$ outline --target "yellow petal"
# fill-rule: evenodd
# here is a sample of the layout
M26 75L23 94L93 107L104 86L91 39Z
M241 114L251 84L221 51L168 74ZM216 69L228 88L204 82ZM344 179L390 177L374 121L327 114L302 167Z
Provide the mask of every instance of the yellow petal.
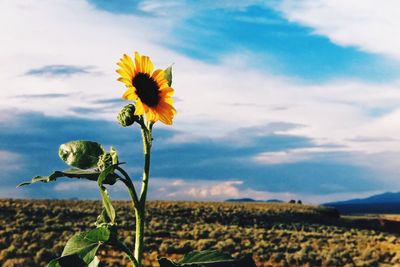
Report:
M147 112L146 111L147 120L154 122L158 120L158 116L157 112L152 108L149 108Z
M143 72L148 74L150 77L153 71L154 67L152 62L148 56L143 56L141 57L142 65L142 70Z
M158 106L164 111L162 112L165 112L172 115L176 114L176 109L173 107L174 106L168 103L163 101L160 102Z
M165 97L171 97L173 95L174 91L174 89L170 87L166 87L158 89L160 90L160 94L159 92L160 97L164 98Z
M136 103L135 104L135 111L134 115L142 115L146 112L144 112L144 108L142 102L138 99Z
M124 77L119 77L117 80L124 83L125 85L129 86L133 85L132 84L131 80Z
M136 95L134 87L130 87L132 88L128 88L123 95L123 99L134 101L139 98L138 97L137 94Z
M167 108L163 106L165 105L160 105L158 108L158 112L160 120L161 121L166 124L171 126L174 114L174 113L170 112L172 111Z
M135 73L142 72L141 59L141 57L139 53L137 52L135 52Z
M133 76L134 72L134 65L131 58L128 55L124 54L123 56L117 64L119 66L123 69L131 76Z
M123 60L122 58L121 60L123 64L124 62L124 65L128 67L132 72L133 74L134 72L134 68L135 66L133 62L131 57L128 55L124 54Z
M148 71L149 75L151 75L154 69L154 67L153 63L149 57L147 57L148 59Z
M146 73L147 73L147 61L145 56L141 56L140 60L141 68L141 72Z
M129 66L125 63L124 63L121 61L122 62L118 62L117 65L121 67L122 71L123 70L132 77L134 74L134 68L130 66Z
M116 71L119 75L120 73L120 76L125 78L128 79L132 79L132 76L127 73L124 69L117 69Z
M164 102L172 106L173 106L174 102L174 99L171 97L167 97L163 99Z
M158 113L160 114L160 121L167 125L172 125L172 117L166 115L162 113Z
M159 87L160 88L164 87L168 87L168 82L165 78L165 72L163 70L159 69L158 69L153 73L152 77L157 83Z
M158 69L154 71L151 77L156 81L158 81L161 77L163 80L164 76L164 71L162 69Z

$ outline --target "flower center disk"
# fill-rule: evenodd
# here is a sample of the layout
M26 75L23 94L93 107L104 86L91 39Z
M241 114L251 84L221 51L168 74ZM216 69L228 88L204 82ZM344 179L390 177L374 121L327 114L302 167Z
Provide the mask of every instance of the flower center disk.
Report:
M148 106L153 107L157 106L157 103L158 105L160 99L159 94L159 87L156 81L151 78L148 74L143 73L139 73L133 78L132 83L132 84L136 89L136 93L142 102Z

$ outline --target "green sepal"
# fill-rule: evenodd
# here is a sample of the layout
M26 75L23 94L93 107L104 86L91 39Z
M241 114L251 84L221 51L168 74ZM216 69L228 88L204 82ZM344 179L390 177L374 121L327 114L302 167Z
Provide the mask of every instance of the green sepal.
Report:
M110 150L110 152L106 152L100 156L99 157L97 164L97 168L101 171L105 170L108 167L112 165L119 164L117 151L113 148L115 147L111 147Z
M63 251L62 255L58 258L51 261L48 265L48 267L70 267L74 266L79 267L93 267L98 266L99 261L96 256L97 251L102 244L110 239L110 231L105 227L101 227L88 231L79 233L71 237L68 241Z
M164 76L165 78L168 82L168 86L171 86L172 84L172 64L171 66L165 69L164 72Z
M112 164L117 165L115 164L119 164L118 156L117 152L113 146L111 146L110 150L109 154L110 153L112 161Z
M159 261L160 267L256 267L255 263L250 255L244 257L240 259L235 259L228 255L227 254L212 250L207 250L205 251L196 251L186 254L179 262L175 262L166 258L161 258L157 261Z
M45 183L55 181L59 178L65 177L68 178L73 178L84 179L88 180L97 181L99 176L100 176L101 172L94 170L71 169L63 171L55 171L51 174L48 176L36 176L31 179L31 181L25 182L19 184L18 187L32 184L38 182L43 182ZM117 174L113 173L109 173L105 179L104 179L103 183L113 185L119 177Z
M105 152L101 144L92 141L78 140L76 141L71 141L67 143L60 145L59 150L59 157L65 162L69 165L81 169L88 169L96 167L98 160L101 155L105 153Z

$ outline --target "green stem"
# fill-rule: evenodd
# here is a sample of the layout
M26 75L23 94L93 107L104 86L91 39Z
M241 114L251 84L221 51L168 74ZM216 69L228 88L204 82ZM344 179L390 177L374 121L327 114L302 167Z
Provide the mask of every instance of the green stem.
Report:
M125 178L126 179L121 179L121 180L126 186L130 195L132 202L133 207L135 210L137 206L138 208L139 203L139 200L133 183L130 177L126 172L125 170L118 166L116 166L115 169L119 171Z
M131 252L121 241L117 240L113 240L113 242L111 242L111 245L115 247L115 248L120 250L126 254L129 260L130 260L134 267L139 267L139 264L132 253Z
M141 263L143 255L144 238L144 234L145 218L144 208L142 209L137 209L135 210L136 224L136 230L135 243L134 256L138 263L138 266L141 267Z
M146 129L147 128L143 129L142 127L142 135L144 151L144 169L142 182L142 186L140 196L140 203L144 206L146 200L147 194L148 183L150 167L150 162L151 142L151 131Z
M145 204L147 195L149 175L150 171L150 157L152 138L151 133L152 127L152 123L149 124L149 128L146 127L144 123L142 123L142 135L144 151L144 170L143 175L141 192L139 201L138 205L135 209L136 225L135 242L135 246L134 255L140 267L141 267L141 262L143 255L144 238L145 216Z

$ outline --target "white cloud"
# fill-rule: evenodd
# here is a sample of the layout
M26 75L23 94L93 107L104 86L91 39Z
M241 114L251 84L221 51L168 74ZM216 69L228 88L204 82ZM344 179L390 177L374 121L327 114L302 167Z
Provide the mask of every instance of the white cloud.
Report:
M313 204L317 204L350 199L367 197L376 194L382 193L382 191L354 192L327 194L322 195L318 194L300 194L289 192L273 192L258 190L247 188L243 188L243 181L239 180L226 180L220 181L200 180L167 179L163 178L151 178L148 197L151 200L173 200L196 201L224 201L231 198L252 198L256 200L264 200L277 199L286 202L292 199L301 200L305 203ZM64 197L87 197L96 199L101 197L97 194L98 188L97 183L89 181L78 180L65 182L58 181L54 187L55 191L62 193ZM121 199L128 200L129 197L123 184L118 182L117 184L107 187L112 199ZM6 197L9 195L0 191L0 196ZM136 185L137 190L140 189L139 184Z
M19 170L24 167L24 158L22 155L12 152L4 150L0 150L0 170L2 173L0 177L4 184L1 185L0 190L0 198L21 198L26 197L26 192L20 188L15 188L19 181L15 180L15 185L11 186L5 184L7 183L2 179L18 179L12 175L12 173Z
M288 201L297 195L289 192L271 192L247 188L242 180L237 179L225 180L206 180L200 179L192 180L156 178L152 178L149 197L152 199L181 200L210 201L223 201L232 198L252 198L257 200L280 199L284 201Z
M57 191L71 191L90 190L94 190L98 189L98 187L97 183L92 182L84 180L73 180L75 181L63 182L57 182L54 187L54 190Z
M248 197L260 200L273 199L280 198L278 199L288 200L295 195L287 192L281 193L276 193L263 191L259 191L252 189L242 189L243 181L239 180L226 180L218 181L197 179L192 180L157 178L151 178L149 190L149 199L158 200L188 200L211 201L223 201L230 198L243 198ZM72 181L59 181L54 185L54 190L70 196L79 195L88 190L93 192L98 190L98 185L94 182L82 180L76 180ZM119 182L112 186L106 186L111 196L117 199L128 199L128 195L126 189L122 183ZM140 183L135 183L136 190L140 193ZM89 196L95 196L95 194Z
M114 120L118 108L101 104L94 101L120 97L124 90L124 86L116 81L115 64L122 53L132 53L137 50L152 57L156 66L165 67L174 62L174 87L180 100L176 105L178 111L174 128L184 133L169 141L174 142L210 137L217 140L239 128L263 125L273 122L285 122L304 126L281 130L285 133L310 137L317 145L332 144L343 146L349 151L357 151L368 155L400 152L400 141L392 137L400 136L400 81L377 84L372 84L364 81L334 80L323 83L306 84L289 77L271 75L268 71L255 69L252 62L258 58L256 54L243 50L226 56L216 65L194 60L165 48L162 44L176 20L129 15L117 15L97 10L84 1L32 1L5 1L0 12L0 24L7 27L0 27L0 70L1 74L0 106L7 111L0 114L0 122L13 122L12 114L23 111L36 111L55 116L71 115ZM314 28L316 33L328 36L332 41L342 45L353 45L365 50L400 58L397 7L397 1L390 1L378 5L372 1L284 1L280 8L289 19ZM23 76L27 71L50 65L94 66L97 72L65 77ZM237 191L237 184L214 184L214 189L208 186L199 190L194 187L191 195L215 195L224 188L232 195L243 195L243 191ZM313 154L297 151L293 153L277 152L275 162L306 160ZM147 12L155 12L160 2L145 1L140 7ZM58 94L66 97L46 98L32 98L14 97L33 94ZM354 139L360 136L372 140L378 136L384 142L359 142ZM96 113L82 114L76 112L76 108L93 108ZM371 115L371 109L387 109L387 113L379 116ZM232 8L227 0L220 5ZM387 164L391 172L396 164ZM243 5L234 5L233 8L243 8L247 3Z
M227 181L220 183L213 183L210 185L205 185L201 187L195 187L191 186L187 191L185 190L187 196L189 196L195 199L218 198L224 197L227 198L234 198L240 195L239 189L235 186L243 184L243 181ZM176 195L177 191L172 194ZM182 192L178 192L178 194L180 193Z
M2 150L0 150L0 170L3 171L13 171L18 170L18 169L23 167L23 157L20 155L16 153L8 151Z
M24 190L20 188L16 188L15 186L2 186L0 189L0 198L4 199L5 198L26 198L27 196L26 192L24 192Z
M269 152L264 152L257 155L252 158L257 162L264 164L272 165L277 164L283 164L299 162L306 161L317 158L318 156L322 156L328 153L348 152L352 152L345 148L338 148L316 147L311 148L306 148L290 149L285 151Z
M278 9L284 13L290 21L294 21L313 28L316 34L327 36L333 42L343 46L354 46L364 51L377 53L400 59L400 52L398 48L400 45L400 30L398 26L400 23L400 16L397 14L400 7L400 2L396 0L377 1L373 0L323 0L319 1L311 0L300 1L294 0L284 0L278 5Z

